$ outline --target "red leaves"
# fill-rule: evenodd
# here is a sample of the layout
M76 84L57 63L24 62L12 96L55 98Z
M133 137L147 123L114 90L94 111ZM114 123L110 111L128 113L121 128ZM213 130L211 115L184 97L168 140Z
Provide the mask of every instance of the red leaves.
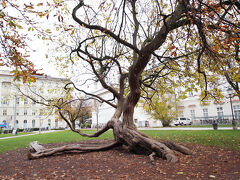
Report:
M173 45L171 45L169 49L171 51L174 50L171 54L171 56L173 56L176 57L177 56L177 47ZM175 49L175 50L174 49Z
M171 53L171 57L172 56L176 57L177 56L177 52L175 51Z

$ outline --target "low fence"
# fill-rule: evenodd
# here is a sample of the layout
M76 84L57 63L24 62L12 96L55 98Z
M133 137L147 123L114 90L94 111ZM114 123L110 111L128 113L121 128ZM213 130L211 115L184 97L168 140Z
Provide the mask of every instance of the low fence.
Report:
M193 125L207 125L211 124L216 123L224 125L232 124L232 118L210 118L212 119L208 118L210 119L202 118L197 118L193 119ZM240 119L235 119L238 125L239 123L240 125Z

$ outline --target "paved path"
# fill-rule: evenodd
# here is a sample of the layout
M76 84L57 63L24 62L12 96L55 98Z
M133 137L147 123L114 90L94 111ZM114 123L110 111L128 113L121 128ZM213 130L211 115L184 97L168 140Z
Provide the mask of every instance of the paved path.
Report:
M18 138L19 137L30 136L38 134L40 134L39 131L33 131L32 133L28 134L21 135L17 135L5 137L0 137L0 140L5 139ZM61 131L59 130L50 130L46 131L41 131L41 134L46 133L54 132L57 131Z
M211 127L168 127L164 128L137 128L140 130L213 130L213 128ZM218 127L218 130L230 130L233 128L231 127Z

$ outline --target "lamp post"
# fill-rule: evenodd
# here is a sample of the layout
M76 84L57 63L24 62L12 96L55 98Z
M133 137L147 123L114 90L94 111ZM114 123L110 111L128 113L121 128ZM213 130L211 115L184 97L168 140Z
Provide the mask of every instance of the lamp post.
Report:
M229 96L231 108L232 118L232 124L233 130L237 130L237 123L234 117L233 109L232 104L232 98L234 97L233 93L234 93L232 88L228 88L227 91L227 92Z
M16 113L17 100L17 96L15 93L14 97L15 101L14 106L14 126L12 134L16 135L17 133L17 126Z

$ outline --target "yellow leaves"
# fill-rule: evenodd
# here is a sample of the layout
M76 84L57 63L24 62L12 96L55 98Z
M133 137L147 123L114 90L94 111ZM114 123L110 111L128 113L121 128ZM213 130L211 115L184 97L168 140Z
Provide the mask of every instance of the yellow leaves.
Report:
M48 33L52 33L50 29L48 29L44 30Z
M59 4L65 1L63 0L55 0L53 1L55 4Z
M49 12L47 11L45 12L37 12L37 13L41 19L44 15L45 16L48 15L49 17ZM48 17L47 18L48 20Z
M2 0L2 5L5 9L6 5L6 1L4 0Z
M232 76L233 81L236 82L240 82L240 74L238 73L234 73Z
M28 81L29 83L32 82L36 82L36 78L32 76L31 76Z

